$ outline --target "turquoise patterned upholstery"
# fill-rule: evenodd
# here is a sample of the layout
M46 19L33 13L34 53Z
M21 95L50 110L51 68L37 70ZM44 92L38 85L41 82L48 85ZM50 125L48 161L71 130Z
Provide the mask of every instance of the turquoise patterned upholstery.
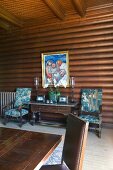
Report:
M88 123L92 123L99 124L99 117L88 115L82 115L82 113L79 117L84 120L90 122Z
M82 89L81 92L81 107L79 117L84 120L89 122L89 126L90 124L89 128L97 130L99 133L99 138L101 135L101 127L102 121L101 114L102 98L102 89ZM94 128L92 127L95 126Z
M5 111L5 115L7 116L18 117L28 114L28 109L21 108L23 109L19 110L19 106L21 106L28 105L30 101L31 95L31 88L17 88L16 90L16 94L14 106L14 109L10 109Z
M20 117L20 112L16 107L15 109L11 109L6 111L5 114L5 115L15 117ZM22 109L21 112L21 116L23 116L27 114L28 114L28 110L24 109Z
M81 104L81 111L84 112L100 112L100 106L102 103L102 89L82 89Z

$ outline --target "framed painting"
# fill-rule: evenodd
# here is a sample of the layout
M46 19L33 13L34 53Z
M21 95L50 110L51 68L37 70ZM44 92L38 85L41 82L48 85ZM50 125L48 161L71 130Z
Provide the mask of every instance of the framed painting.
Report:
M43 88L46 88L50 86L59 87L65 87L65 88L69 86L69 58L68 51L62 51L58 52L54 52L46 53L42 53L42 84Z

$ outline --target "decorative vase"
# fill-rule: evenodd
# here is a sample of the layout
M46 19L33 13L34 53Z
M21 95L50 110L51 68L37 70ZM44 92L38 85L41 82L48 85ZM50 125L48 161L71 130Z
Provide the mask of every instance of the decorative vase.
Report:
M48 93L50 102L55 103L57 103L57 96L55 91L49 91Z

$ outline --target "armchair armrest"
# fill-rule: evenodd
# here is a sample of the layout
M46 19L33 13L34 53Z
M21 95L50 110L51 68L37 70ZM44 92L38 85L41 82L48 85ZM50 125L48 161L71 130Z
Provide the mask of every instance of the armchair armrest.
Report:
M3 106L2 109L6 109L9 108L13 103L14 105L14 100L13 102L11 102Z
M100 110L99 115L98 115L100 120L102 120L102 105L100 105L99 110Z
M19 109L20 113L23 107L21 106L20 105L17 109L18 111Z
M81 104L78 100L77 102L76 109L76 113L79 117L81 109Z
M20 112L20 116L22 120L22 109L28 109L27 105L28 106L30 105L28 104L23 104L19 106L17 107L19 108L15 108Z

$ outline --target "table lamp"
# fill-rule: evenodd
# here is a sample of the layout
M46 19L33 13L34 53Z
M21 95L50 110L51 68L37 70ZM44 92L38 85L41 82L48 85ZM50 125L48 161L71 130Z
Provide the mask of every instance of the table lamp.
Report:
M70 77L70 81L71 91L71 102L74 103L75 101L74 94L75 82L75 77Z
M39 84L39 77L34 77L34 85L37 93L38 90Z

